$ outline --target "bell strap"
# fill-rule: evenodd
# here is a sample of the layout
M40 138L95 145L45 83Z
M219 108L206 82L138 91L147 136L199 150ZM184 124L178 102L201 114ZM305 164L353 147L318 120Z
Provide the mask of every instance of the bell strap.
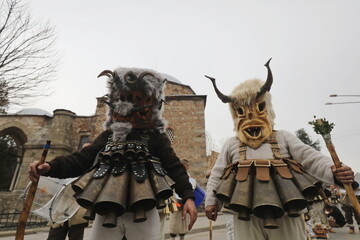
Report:
M269 174L270 167L273 167L281 177L288 179L291 179L293 176L290 171L289 172L288 166L285 162L281 160L267 159L268 160L260 159L257 159L253 160L246 160L242 162L239 162L237 166L238 167L237 172L235 179L238 181L246 181L250 171L252 165L254 165L256 169L256 178L261 181L268 181L270 177L270 172Z
M295 160L289 159L283 159L286 164L287 164L290 169L302 174L305 172L301 164Z
M113 168L111 172L113 176L117 176L120 175L126 171L128 164L124 161L119 160L115 160L113 164Z
M158 175L165 176L165 172L161 165L160 159L155 157L151 157L148 161L149 165L153 166L152 167Z
M232 163L226 166L221 177L219 178L222 179L227 179L232 171L234 170L234 168L238 163L239 162L236 162Z
M282 157L280 153L276 138L276 132L278 132L274 130L268 139L265 140L264 143L269 143L273 152L275 158L278 159L282 159ZM239 147L239 162L245 161L246 159L246 150L247 146L242 142L240 142Z
M146 179L148 178L148 174L145 167L145 162L136 162L131 164L131 169L136 181L138 182L142 182Z
M301 164L294 160L287 159L285 160L283 157L280 153L280 149L277 142L276 137L276 131L273 131L273 132L269 138L270 147L271 147L273 154L275 158L276 159L272 160L272 164L275 168L275 169L279 174L280 176L284 178L291 179L293 176L290 171L289 168L294 170L300 173L304 173Z
M246 160L246 146L242 141L239 147L239 161L241 162Z
M287 164L282 160L273 159L271 160L271 164L275 169L276 171L282 178L291 179L293 176L290 171Z
M238 167L237 172L235 179L238 181L246 181L250 171L251 166L252 166L254 161L252 160L244 160L246 161L239 162L237 166Z
M97 169L93 175L93 178L101 178L106 175L109 171L111 167L111 152L107 151L105 152L100 152L99 155L99 163L100 163Z
M276 137L277 131L274 130L268 139L266 139L265 143L269 143L275 159L264 159L246 160L246 145L242 142L240 142L239 149L239 160L238 169L236 177L236 180L241 181L246 180L250 170L251 164L252 166L253 162L256 169L256 178L261 181L269 181L270 177L270 167L274 167L274 168L281 177L289 179L293 177L289 169L287 164L282 160L283 158L280 153L280 149L278 145ZM299 171L301 166L296 161L292 160L292 165L295 171Z
M270 174L271 160L260 159L256 159L255 161L254 159L254 165L256 169L256 179L258 179L260 181L269 181L270 179Z

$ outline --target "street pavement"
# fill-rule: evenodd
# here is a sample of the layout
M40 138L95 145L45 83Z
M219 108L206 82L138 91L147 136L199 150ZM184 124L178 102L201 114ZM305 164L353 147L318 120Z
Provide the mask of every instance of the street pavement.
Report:
M192 239L196 240L201 239L209 239L210 230L210 222L203 213L200 213L197 220L194 225L192 230L188 235L188 239ZM228 215L220 214L216 222L211 223L213 231L212 232L213 239L225 239L226 230L225 232L226 221ZM32 229L26 230L26 233L23 240L43 240L47 239L48 232L49 228L43 228L39 229ZM0 240L13 240L16 233L15 231L10 231L8 232L0 232ZM169 227L169 217L167 217L165 223L164 227L165 239L170 239L168 231ZM91 227L85 228L84 240L89 240L90 238Z
M210 240L210 221L203 215L205 214L200 214L197 221L194 225L193 230L186 235L185 239L198 240ZM218 216L218 220L211 223L212 230L211 232L212 236L212 240L226 240L226 221L231 216L227 214L223 214ZM336 233L329 233L329 239L334 240L360 240L360 234L357 227L355 234L348 234L348 227L341 228L334 228ZM47 239L48 232L48 228L44 228L33 231L27 230L25 235L24 240L43 240ZM0 240L14 240L15 232L11 231L12 232L0 232ZM167 230L169 225L169 219L167 218L164 225L165 233L165 239L169 239L169 234ZM90 235L91 227L87 227L85 233L84 240L89 240Z

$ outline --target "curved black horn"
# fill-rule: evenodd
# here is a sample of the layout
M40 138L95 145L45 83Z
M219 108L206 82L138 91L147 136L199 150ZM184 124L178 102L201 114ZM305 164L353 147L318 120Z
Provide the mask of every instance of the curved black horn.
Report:
M146 72L142 72L139 76L138 78L141 79L148 75L152 76L153 78L154 76L155 75L150 72L144 71Z
M215 91L217 95L223 103L227 103L232 102L232 98L229 96L225 95L219 91L217 87L215 82L215 78L207 76L207 75L204 76L209 79L210 79L213 85Z
M268 70L268 74L267 79L265 83L261 88L257 94L256 98L258 98L262 95L267 91L269 92L271 88L273 81L273 77L272 72L269 66L269 64L272 58L270 58L265 65Z
M105 70L103 71L97 76L98 78L102 76L105 76L115 78L114 72L110 70Z
M124 80L128 83L132 84L136 82L138 79L134 72L130 71L124 74Z

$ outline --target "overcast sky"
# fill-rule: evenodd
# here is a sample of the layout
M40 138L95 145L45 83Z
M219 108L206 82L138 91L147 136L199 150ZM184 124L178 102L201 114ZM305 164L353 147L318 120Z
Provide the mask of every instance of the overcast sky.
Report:
M45 0L28 0L33 17L42 21L48 21L56 29L58 36L56 46L62 57L57 80L52 85L54 94L26 107L38 107L50 112L59 108L68 109L79 115L91 115L95 113L96 98L106 93L105 78L95 78L102 70L115 68L119 66L149 68L171 75L190 87L199 95L207 95L206 112L206 129L220 145L229 137L234 135L233 125L227 105L223 104L216 96L209 80L204 77L205 74L215 77L222 93L229 94L235 86L247 79L255 77L266 79L265 62L272 56L271 67L273 71L274 81L271 91L276 115L276 129L285 129L292 133L303 127L314 140L320 139L323 147L322 152L329 155L320 136L315 134L308 122L313 120L313 116L324 117L336 124L332 134L334 143L339 156L344 163L353 167L356 171L360 171L360 145L359 104L324 105L328 102L351 101L360 101L360 97L330 98L329 94L360 94L360 27L360 0L300 0L296 1L280 0L181 0L145 0L141 1L131 0L92 1L76 0L49 1Z

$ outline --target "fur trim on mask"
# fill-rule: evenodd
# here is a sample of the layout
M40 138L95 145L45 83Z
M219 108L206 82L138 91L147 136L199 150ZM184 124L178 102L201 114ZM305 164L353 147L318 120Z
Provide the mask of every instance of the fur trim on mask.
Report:
M114 111L118 112L120 115L124 116L128 115L133 107L133 104L128 102L118 102L114 103Z
M112 130L113 134L112 139L114 143L123 142L125 141L127 136L130 132L132 128L132 127L131 123L117 122L111 124L110 129Z
M264 82L258 79L250 79L243 82L236 87L235 87L230 96L233 98L238 105L249 105L256 101L256 98L257 94L262 86L263 86ZM267 109L271 123L272 127L274 127L274 125L275 113L273 108L271 99L271 95L269 92L265 92L258 100L262 100L266 102ZM237 119L237 115L235 111L230 104L229 106L235 125L235 120Z
M159 107L162 103L163 98L164 100L165 77L159 73L153 70L148 69L130 68L123 68L121 67L114 70L114 74L118 77L109 77L107 83L109 91L109 103L114 106L114 110L108 107L107 114L107 119L103 125L105 130L109 130L113 123L112 116L113 111L115 111L119 114L125 116L131 111L133 107L131 103L122 101L117 99L120 92L128 92L134 90L142 90L145 94L154 96L155 100L152 111L153 112L152 117L154 121L154 128L160 131L164 131L166 124L165 120L162 118L163 106L159 111ZM139 77L142 73L147 72L154 76L148 75L144 76L143 81L137 82L130 87L127 83L123 76L130 72L136 77Z

